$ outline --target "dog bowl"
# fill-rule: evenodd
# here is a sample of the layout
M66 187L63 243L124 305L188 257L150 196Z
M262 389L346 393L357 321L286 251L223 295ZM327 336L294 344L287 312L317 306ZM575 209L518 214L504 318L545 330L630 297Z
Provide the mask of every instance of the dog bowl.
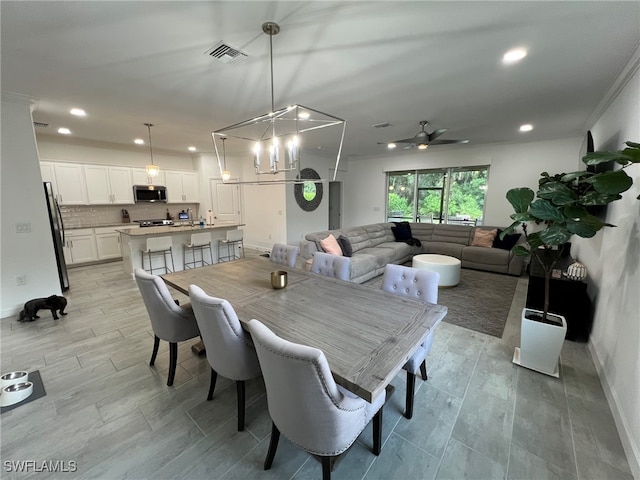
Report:
M28 371L15 371L4 374L0 377L0 393L6 387L19 383L27 382L28 378Z
M23 382L21 383L17 383L3 388L0 397L0 406L4 407L16 404L28 398L33 392L33 382Z
M271 284L272 288L277 289L281 289L287 286L287 271L275 271L271 273Z

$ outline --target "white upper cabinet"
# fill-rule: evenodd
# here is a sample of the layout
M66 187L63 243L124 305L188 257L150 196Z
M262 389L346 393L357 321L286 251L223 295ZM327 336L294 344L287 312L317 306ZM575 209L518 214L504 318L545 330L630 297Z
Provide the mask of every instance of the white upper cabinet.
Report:
M85 165L85 176L87 188L89 204L133 204L132 176L130 167L111 167L95 165Z
M149 177L146 172L146 168L132 168L133 180L133 185L158 185L165 186L165 173L161 170L156 177Z
M46 162L43 167L41 163L41 170L43 177L43 181L52 181L54 188L56 199L60 205L86 205L88 202L85 182L83 176L83 165L77 164L71 164L54 162L50 163Z
M197 174L193 172L165 171L165 177L167 190L168 200L169 203L199 203L199 198Z
M199 197L198 178L196 173L192 172L183 172L182 175L183 192L184 196L184 201L190 203L199 203Z

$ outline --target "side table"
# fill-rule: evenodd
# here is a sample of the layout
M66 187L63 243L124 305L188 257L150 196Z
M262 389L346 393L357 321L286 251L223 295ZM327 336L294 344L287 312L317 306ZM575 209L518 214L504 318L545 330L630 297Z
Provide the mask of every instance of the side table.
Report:
M549 311L565 316L567 324L567 330L566 339L574 341L587 342L590 334L593 320L592 302L587 293L587 282L571 280L564 276L560 278L550 278L550 290ZM544 304L544 271L536 259L532 258L531 262L529 282L527 292L526 307L541 310ZM568 256L560 259L555 267L564 273L569 265L575 261Z

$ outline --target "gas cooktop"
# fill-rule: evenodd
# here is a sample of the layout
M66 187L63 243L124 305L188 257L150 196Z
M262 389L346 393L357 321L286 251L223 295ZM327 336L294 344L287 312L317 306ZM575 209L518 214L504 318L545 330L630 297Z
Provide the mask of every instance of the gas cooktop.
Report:
M138 223L139 223L141 227L163 226L164 225L173 225L173 221L171 220L159 219L153 219L149 220L137 220L133 222Z

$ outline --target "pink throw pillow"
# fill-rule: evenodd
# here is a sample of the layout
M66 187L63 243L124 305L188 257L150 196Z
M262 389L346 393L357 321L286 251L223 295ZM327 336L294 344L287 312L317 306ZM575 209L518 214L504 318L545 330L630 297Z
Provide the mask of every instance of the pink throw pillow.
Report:
M331 234L326 238L320 241L323 251L330 254L342 256L343 254L341 249L338 243L336 238Z
M487 230L483 230L478 228L475 231L473 240L471 245L474 246L486 247L490 248L493 246L493 242L495 238L497 233L497 229Z

